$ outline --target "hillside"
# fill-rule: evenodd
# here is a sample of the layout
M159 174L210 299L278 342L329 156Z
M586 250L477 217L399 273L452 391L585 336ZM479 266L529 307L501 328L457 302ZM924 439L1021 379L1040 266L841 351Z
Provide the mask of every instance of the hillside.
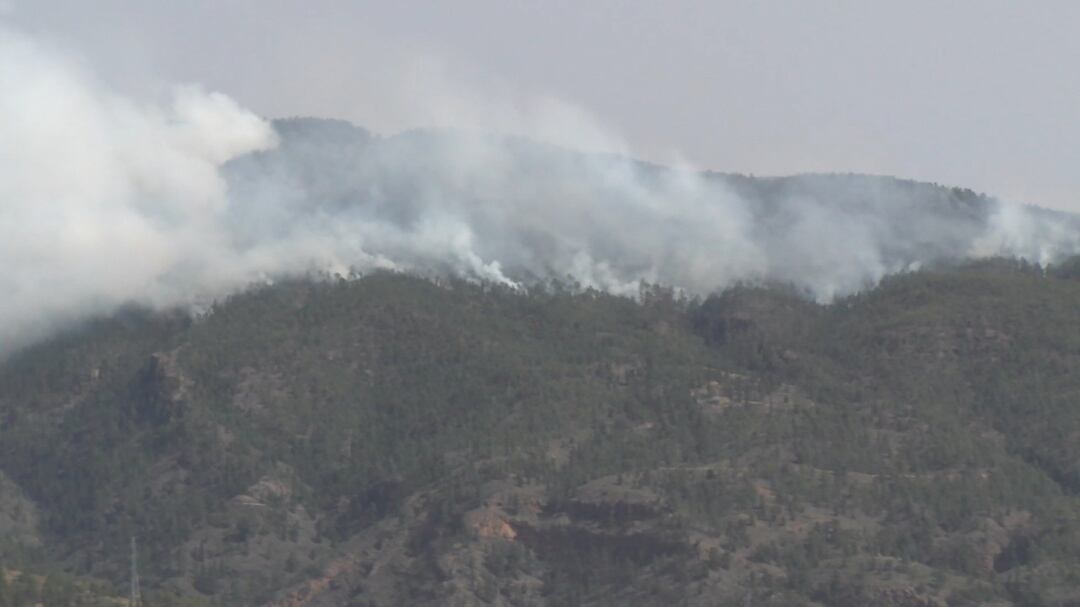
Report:
M1080 310L1076 263L1044 268L1013 261L991 261L898 274L871 291L820 306L785 288L736 288L703 300L685 300L652 286L637 301L555 283L525 292L494 284L428 280L381 272L360 277L279 282L231 297L196 318L126 310L21 352L0 366L0 553L7 569L93 580L103 595L125 595L130 537L138 536L142 585L150 605L777 605L1080 605L1080 408Z

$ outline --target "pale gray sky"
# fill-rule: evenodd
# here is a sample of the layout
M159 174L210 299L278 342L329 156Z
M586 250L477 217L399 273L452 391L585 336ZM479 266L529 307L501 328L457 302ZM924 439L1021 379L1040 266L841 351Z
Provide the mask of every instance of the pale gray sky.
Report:
M310 115L346 118L382 133L417 125L448 124L525 132L557 141L609 147L613 139L638 156L665 162L679 156L700 168L761 174L828 171L881 173L968 187L1014 200L1080 212L1080 2L924 1L593 2L547 1L350 2L325 0L0 0L0 19L70 49L102 77L131 94L150 94L169 82L200 82L267 116Z

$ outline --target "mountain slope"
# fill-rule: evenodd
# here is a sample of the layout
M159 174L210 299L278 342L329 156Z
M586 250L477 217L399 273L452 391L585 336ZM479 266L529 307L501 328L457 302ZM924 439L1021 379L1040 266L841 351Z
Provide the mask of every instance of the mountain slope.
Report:
M1048 271L1018 262L996 261L896 275L874 290L823 307L782 288L739 288L701 302L680 300L662 288L644 289L640 302L556 284L526 293L493 284L437 283L394 274L280 283L233 296L195 320L130 311L24 352L0 366L0 467L37 512L38 548L4 548L16 570L59 570L126 583L129 538L138 535L144 588L153 589L155 603L312 605L741 603L792 605L1070 604L1078 600L1080 482L1076 467L1080 412L1076 407L1080 286L1066 266Z

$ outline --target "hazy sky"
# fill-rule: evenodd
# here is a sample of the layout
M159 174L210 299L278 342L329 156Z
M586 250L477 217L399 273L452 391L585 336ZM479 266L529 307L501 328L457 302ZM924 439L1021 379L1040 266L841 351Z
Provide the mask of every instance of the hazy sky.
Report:
M790 2L525 2L466 0L439 2L353 2L322 0L0 0L0 20L71 50L104 79L134 95L156 95L173 82L199 82L266 116L311 115L346 118L380 132L433 124L517 131L573 145L620 148L659 162L682 158L698 167L762 175L817 171L882 173L969 187L1011 200L1080 211L1080 2L920 1Z

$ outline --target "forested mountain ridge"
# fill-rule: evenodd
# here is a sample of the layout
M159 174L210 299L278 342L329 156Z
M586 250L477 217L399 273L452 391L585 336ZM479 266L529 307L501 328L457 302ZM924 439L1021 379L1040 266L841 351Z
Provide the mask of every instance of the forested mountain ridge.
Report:
M739 287L692 301L664 288L646 287L635 300L556 282L523 290L492 283L417 278L393 273L277 282L230 297L197 316L126 310L17 353L0 366L0 518L4 568L63 580L47 604L90 602L88 591L122 596L127 583L130 537L138 537L142 585L149 605L743 604L766 605L1070 605L1080 603L1080 440L1080 311L1076 261L1045 267L1001 259L901 272L871 290L823 306L786 287ZM16 578L0 590L0 604L13 603Z

